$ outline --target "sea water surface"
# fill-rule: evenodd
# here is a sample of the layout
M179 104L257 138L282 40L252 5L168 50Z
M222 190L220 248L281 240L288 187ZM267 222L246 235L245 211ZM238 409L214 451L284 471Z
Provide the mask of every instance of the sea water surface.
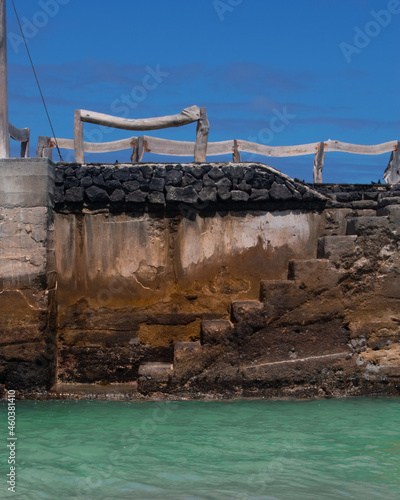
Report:
M165 402L149 402L51 401L43 402L17 401L16 415L17 459L16 493L7 492L6 475L9 471L7 443L6 403L1 403L0 498L29 499L104 499L176 500L235 499L239 500L278 499L282 500L345 499L400 499L400 399L383 399L364 398L344 400L299 401Z

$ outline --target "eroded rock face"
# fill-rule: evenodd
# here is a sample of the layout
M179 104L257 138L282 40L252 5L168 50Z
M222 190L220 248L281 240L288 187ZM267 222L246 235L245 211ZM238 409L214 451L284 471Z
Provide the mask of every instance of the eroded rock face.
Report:
M326 397L377 393L397 395L399 390L400 302L399 276L400 272L400 207L391 205L380 210L377 216L355 214L347 220L345 234L321 236L318 243L317 259L290 261L288 268L288 280L264 280L261 284L260 301L233 301L230 320L204 321L202 325L201 346L193 342L193 354L181 355L176 359L169 386L162 389L179 394L190 394L214 392L224 395L310 397Z
M110 309L90 309L88 301L83 301L80 311L60 322L61 352L75 364L73 370L65 371L66 362L61 363L59 374L62 382L121 381L138 380L138 392L147 395L155 393L188 397L209 394L221 396L288 397L325 397L376 393L396 395L398 383L396 348L399 342L399 294L397 277L399 272L399 206L390 205L380 209L378 215L369 209L357 211L346 208L329 209L322 215L313 251L302 259L292 259L286 256L286 272L258 280L259 291L256 296L248 293L249 289L240 285L240 281L203 287L179 299L175 295L172 301L140 308ZM86 361L89 353L97 350L103 357L92 359L90 366L97 366L98 373L87 375ZM201 294L206 292L222 298L207 305L201 310ZM125 360L112 361L116 351L114 344L125 345ZM79 318L80 322L75 334L69 329ZM97 323L107 328L102 333L93 329ZM153 277L149 271L146 285L151 286ZM114 324L113 335L108 329L108 321ZM230 275L226 269L221 276ZM136 353L128 346L134 344ZM92 344L92 351L84 346ZM117 368L118 364L130 368ZM96 348L96 341L103 345Z

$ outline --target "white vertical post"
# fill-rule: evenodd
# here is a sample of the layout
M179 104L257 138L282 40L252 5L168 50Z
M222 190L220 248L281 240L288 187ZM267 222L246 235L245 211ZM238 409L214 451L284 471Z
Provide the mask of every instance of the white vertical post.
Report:
M9 132L8 109L8 91L7 68L7 43L6 20L6 0L0 0L0 158L9 158L10 154L10 141Z

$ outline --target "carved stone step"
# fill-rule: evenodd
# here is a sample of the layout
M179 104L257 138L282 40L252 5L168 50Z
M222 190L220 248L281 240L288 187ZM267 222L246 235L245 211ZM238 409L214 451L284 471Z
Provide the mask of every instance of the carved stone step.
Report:
M316 291L334 287L338 282L340 274L336 269L335 271L333 264L326 259L310 259L308 260L293 260L289 262L289 270L288 277L298 282L299 286L304 289L308 288Z
M378 216L387 216L390 222L396 226L400 226L400 205L388 205L378 210L377 213Z
M260 301L250 300L245 301L233 301L231 307L231 314L233 322L237 323L243 321L247 321L251 320L255 316L260 316L263 312L263 305Z
M218 344L222 342L226 335L230 333L232 329L232 324L230 321L220 320L203 320L201 324L201 344Z
M201 343L199 342L176 342L174 345L174 368L176 363L178 363L181 359L189 354L193 353L195 351L197 352L202 349Z
M294 309L304 302L306 295L304 291L300 289L297 282L293 280L281 280L277 281L262 281L260 288L260 298L264 305L269 316L275 316L280 315L291 309Z
M166 382L173 373L173 365L169 363L155 362L151 362L147 363L140 364L138 372L139 377L143 377L149 379L155 380L161 382Z
M387 216L377 216L373 217L359 217L350 219L347 221L346 234L349 235L361 235L376 234L376 231L380 229L382 230L386 230L390 229L390 224L389 220Z
M346 236L327 236L319 238L318 243L317 257L320 259L329 259L333 263L337 265L341 263L345 258L350 256L355 253L357 236L353 235L348 235Z
M334 209L327 209L325 212L326 221L325 226L325 235L329 236L330 235L346 235L346 230L347 220L354 217L361 216L376 216L376 210L371 210L365 209L358 211L351 208L336 208Z
M56 396L61 396L66 399L79 397L83 396L88 399L125 399L126 396L134 396L137 392L137 381L127 383L112 383L106 384L86 383L58 383L52 387L49 393Z
M272 300L277 296L280 297L280 296L289 294L292 290L296 288L296 283L292 280L267 280L261 281L260 288L260 300L263 302L268 302Z
M201 355L202 346L199 342L178 342L174 344L174 375L179 379L187 379L201 372L203 368L203 359Z
M143 393L164 391L168 390L169 383L173 374L173 365L169 363L154 362L152 363L143 363L139 368L138 390Z

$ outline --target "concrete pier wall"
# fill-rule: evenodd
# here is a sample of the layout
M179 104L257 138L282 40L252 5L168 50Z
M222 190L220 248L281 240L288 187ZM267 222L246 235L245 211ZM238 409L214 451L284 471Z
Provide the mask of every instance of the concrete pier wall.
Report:
M4 160L0 165L1 218L0 223L1 266L0 319L0 384L26 391L52 389L54 398L62 390L72 393L81 383L98 387L112 383L129 385L130 392L143 395L161 392L192 397L196 394L303 397L381 393L396 394L400 373L400 345L399 230L400 190L395 186L311 186L290 178L262 164L161 164L105 165L53 164L45 160Z
M56 351L55 304L56 272L54 238L54 164L45 159L9 159L0 161L0 201L1 205L0 222L0 375L10 386L25 388L38 386L49 387L52 382Z

